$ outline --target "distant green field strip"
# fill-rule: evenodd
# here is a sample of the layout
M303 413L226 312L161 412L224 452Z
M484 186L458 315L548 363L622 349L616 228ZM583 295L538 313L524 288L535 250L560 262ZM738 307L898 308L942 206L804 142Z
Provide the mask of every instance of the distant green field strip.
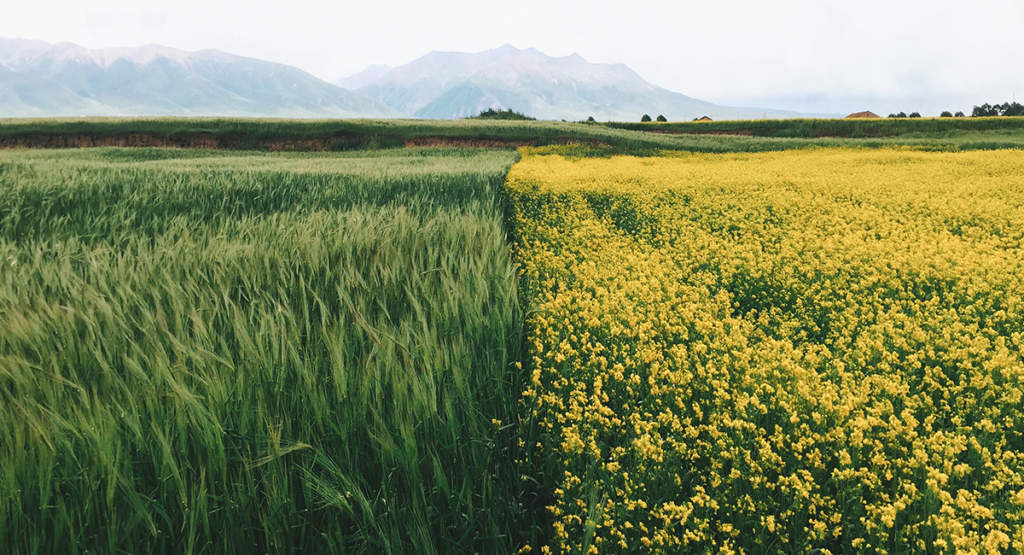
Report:
M0 119L0 146L46 146L53 137L118 138L129 141L143 137L186 142L206 137L218 148L268 150L283 149L336 151L369 148L400 147L419 141L461 141L470 147L474 141L483 143L475 146L555 145L577 143L596 146L617 153L650 154L665 150L704 152L753 152L796 149L822 146L875 148L890 147L949 151L1024 147L1024 118L990 118L886 119L882 120L774 120L689 123L617 123L591 124L544 121L432 120L301 120L188 118L128 119L106 118L72 119Z
M731 120L700 122L614 122L605 124L612 128L642 131L698 134L705 133L743 133L758 137L818 138L825 137L858 138L899 137L937 138L974 133L1011 133L1017 135L1024 133L1024 117L1003 117L953 118L944 118L830 119Z

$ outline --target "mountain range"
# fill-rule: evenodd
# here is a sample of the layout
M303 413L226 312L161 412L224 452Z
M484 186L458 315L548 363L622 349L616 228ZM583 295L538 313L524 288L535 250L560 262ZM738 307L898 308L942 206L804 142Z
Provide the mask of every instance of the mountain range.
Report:
M340 85L351 88L404 114L424 118L457 118L476 114L488 108L509 108L543 119L581 120L591 116L599 120L637 120L644 113L654 116L663 114L670 119L679 120L708 116L714 119L733 119L795 117L797 113L771 109L725 107L661 88L646 81L626 65L592 63L577 54L554 58L532 48L520 49L506 45L495 49L477 53L433 52L402 66L391 68L376 66L340 81Z
M88 49L69 43L54 44L14 39L0 39L0 116L155 115L190 115L313 117L359 117L398 116L395 111L367 97L330 84L294 67L212 50L188 52L155 45L132 48Z
M364 117L461 118L489 108L513 109L541 119L637 120L643 114L664 114L671 120L685 120L706 115L715 119L794 117L801 114L777 110L720 106L653 85L623 64L592 64L578 55L551 57L535 49L519 49L509 45L478 53L434 52L399 67L374 65L333 85L295 67L212 50L186 51L156 45L128 48L89 49L75 44L0 38L0 117L122 115L329 117L333 118Z

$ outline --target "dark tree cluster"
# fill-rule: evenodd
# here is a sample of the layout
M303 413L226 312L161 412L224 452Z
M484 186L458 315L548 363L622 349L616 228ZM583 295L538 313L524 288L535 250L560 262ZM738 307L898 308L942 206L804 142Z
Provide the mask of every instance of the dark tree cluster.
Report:
M643 114L640 121L643 122L651 122L652 120L651 116L647 114ZM667 122L667 118L663 115L658 115L656 119L657 122Z
M986 103L979 106L974 106L972 113L972 117L1012 116L1024 116L1024 105L1015 101L1001 104L992 104Z
M890 113L888 117L891 118L919 118L923 116L918 112L912 112L908 115L907 113L903 112L899 112L897 113ZM965 113L961 111L954 112L955 114L949 111L944 111L940 113L939 117L945 118L956 117L965 117Z
M535 120L535 118L526 115L512 110L511 108L506 110L496 110L493 108L488 108L487 110L481 111L477 116L470 116L470 119L485 119L508 120Z
M1024 116L1024 105L1015 101L998 104L992 104L986 103L979 106L974 106L970 117L1023 116ZM920 113L914 112L908 115L903 112L889 114L889 118L920 117ZM944 118L951 117L965 117L965 113L961 111L953 113L949 111L943 111L939 116Z

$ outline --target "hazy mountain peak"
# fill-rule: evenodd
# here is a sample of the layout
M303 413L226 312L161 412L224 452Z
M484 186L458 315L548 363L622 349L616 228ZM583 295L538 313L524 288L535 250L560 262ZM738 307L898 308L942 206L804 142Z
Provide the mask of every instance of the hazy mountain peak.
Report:
M150 44L137 47L121 47L92 49L68 42L63 42L52 44L40 41L30 41L19 39L0 39L0 62L4 62L7 66L16 68L37 62L66 62L97 65L106 68L120 60L139 65L145 65L157 59L165 58L178 63L185 63L193 53L160 45Z
M677 120L709 115L714 118L731 117L755 117L791 115L777 111L749 110L721 107L660 88L648 82L626 65L587 62L578 52L556 58L533 48L520 49L508 43L495 48L474 53L448 52L432 52L407 64L384 71L365 71L342 82L404 113L418 117L447 118L469 116L489 108L511 108L544 119L584 119L590 115L598 119L638 120L643 113L662 114Z
M475 114L487 108L510 108L542 119L638 120L642 114L662 114L675 121L707 115L715 119L790 116L797 114L768 110L721 107L652 85L624 64L590 63L577 53L554 58L534 48L521 49L509 44L475 53L434 51L400 67L372 66L339 82L354 92L332 85L294 67L214 50L187 51L154 44L132 47L92 49L73 44L0 38L0 116L113 115L176 115L362 117L402 115L435 118L456 118Z
M372 64L361 71L343 78L338 81L339 86L349 89L356 89L372 83L388 72L392 67L382 64Z
M152 62L157 59L164 58L179 63L185 63L192 54L185 51L154 44L149 44L143 46L131 48L107 48L90 51L90 53L99 65L108 67L116 61L122 60L139 65L144 65Z
M0 37L0 66L18 65L37 56L51 47L52 45L43 41L5 38Z
M91 49L67 42L52 44L16 39L0 39L0 64L8 70L0 76L0 116L95 115L192 115L346 117L397 115L377 101L327 83L297 68L214 50L191 52L154 44L135 47Z

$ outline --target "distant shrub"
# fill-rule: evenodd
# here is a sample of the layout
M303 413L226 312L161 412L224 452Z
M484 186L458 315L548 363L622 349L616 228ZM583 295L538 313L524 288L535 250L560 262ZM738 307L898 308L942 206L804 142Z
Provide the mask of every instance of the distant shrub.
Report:
M658 115L656 119L656 121L661 122L667 122L667 118L663 115Z
M537 118L530 117L524 114L512 110L511 108L506 110L496 110L493 108L488 108L487 110L481 111L478 115L469 117L466 119L483 119L506 120L534 120Z
M940 115L940 117L946 118L951 117L953 117L953 114L949 111L943 111Z
M920 118L921 116L921 114L920 113L915 111L915 112L910 113L908 117L911 118Z
M586 123L596 123L596 121L594 117L593 116L589 116L586 121Z
M900 112L896 113L890 113L888 117L891 118L904 118L908 117L906 113L904 112Z
M647 114L643 114L643 115L641 118L641 122L651 122L652 120L651 116Z
M958 111L955 113L955 117L965 117L965 113L962 111Z

